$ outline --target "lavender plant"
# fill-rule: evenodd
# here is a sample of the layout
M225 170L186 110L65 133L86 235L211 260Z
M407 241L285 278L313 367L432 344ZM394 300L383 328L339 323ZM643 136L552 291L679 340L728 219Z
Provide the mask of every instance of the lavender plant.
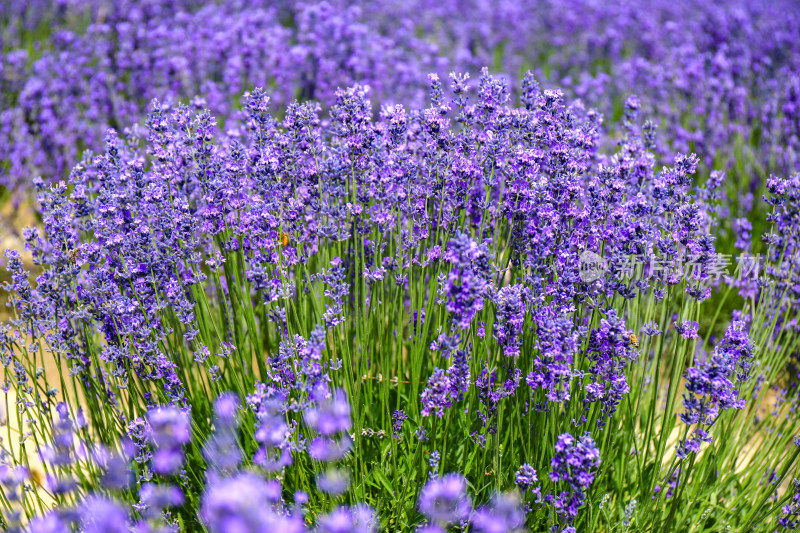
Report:
M143 131L122 136L107 130L102 154L86 154L64 182L34 181L42 224L23 233L39 273L33 281L16 251L6 252L12 320L2 330L6 427L0 477L3 526L10 530L161 531L520 531L713 530L794 527L797 506L792 481L798 470L796 384L784 370L798 352L796 280L798 177L769 179L764 265L758 276L721 272L715 234L720 220L718 182L697 187L698 156L680 152L660 166L639 99L627 98L618 143L610 142L600 114L525 75L519 106L504 79L483 70L475 84L464 74L428 77L429 105L415 108L389 104L376 111L365 85L337 89L329 112L310 102L295 102L271 114L269 90L247 92L241 103L243 127L222 133L210 111L153 101ZM729 296L740 306L731 318L724 303ZM55 360L55 372L40 370L46 360Z

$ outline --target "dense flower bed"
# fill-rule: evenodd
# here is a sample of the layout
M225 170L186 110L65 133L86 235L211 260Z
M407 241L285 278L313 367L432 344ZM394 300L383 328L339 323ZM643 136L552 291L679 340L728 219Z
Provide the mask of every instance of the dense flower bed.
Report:
M629 94L639 95L646 115L658 125L659 154L667 159L673 151L698 153L706 166L737 170L743 186L772 172L788 172L797 169L800 46L796 37L799 10L792 3L728 2L723 5L686 2L622 3L564 0L526 4L515 2L465 2L308 3L160 1L114 3L101 0L77 0L40 8L27 2L10 2L3 17L16 23L7 25L0 80L3 136L12 140L0 152L4 183L19 187L40 173L47 181L64 177L85 148L101 150L105 128L123 129L140 121L151 98L173 101L196 98L226 125L238 119L237 103L242 92L256 86L268 87L274 103L284 106L299 98L334 104L336 88L359 83L371 86L377 102L422 105L424 96L424 73L433 72L444 78L451 70L476 72L486 65L516 81L530 68L539 78L617 119ZM19 37L19 26L50 33L49 39L34 45ZM746 215L749 206L730 199Z
M126 11L102 0L5 4L3 13L2 147L7 194L34 197L39 224L20 230L26 249L4 252L10 320L0 327L3 401L0 405L0 523L5 530L38 532L207 531L213 532L532 531L775 531L800 526L800 426L796 420L800 301L800 174L796 174L797 10L755 3L692 7L679 2L625 6L593 2L388 4L130 3Z

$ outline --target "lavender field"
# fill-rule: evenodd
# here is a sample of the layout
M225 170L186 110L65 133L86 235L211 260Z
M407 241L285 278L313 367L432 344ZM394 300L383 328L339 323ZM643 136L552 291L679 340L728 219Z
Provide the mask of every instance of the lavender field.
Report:
M0 531L28 533L237 533L776 532L800 529L800 6L792 1L413 0L274 0L0 0L0 303Z

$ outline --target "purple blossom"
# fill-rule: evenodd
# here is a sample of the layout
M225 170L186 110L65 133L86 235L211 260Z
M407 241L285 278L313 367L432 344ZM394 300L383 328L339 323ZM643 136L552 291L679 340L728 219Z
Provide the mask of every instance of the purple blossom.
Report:
M461 233L451 240L443 258L453 266L447 278L445 290L446 308L456 325L462 329L468 329L473 319L484 307L484 303L490 292L492 284L491 278L490 253L486 245L474 241L466 234Z
M526 312L525 301L529 289L523 286L516 285L501 288L496 294L496 320L493 332L493 336L503 348L504 354L509 357L519 356L522 343L524 316Z
M436 368L428 380L428 386L421 394L420 400L422 405L421 414L426 417L434 414L440 418L444 417L444 411L452 406L452 386L450 378L442 369Z
M213 470L222 474L234 472L239 466L243 457L242 451L237 438L237 414L239 407L239 401L236 395L228 393L218 397L214 404L215 420L214 418L215 428L214 434L205 442L203 453L206 460Z
M182 506L185 500L183 492L177 486L166 484L160 485L153 483L146 483L141 486L140 493L140 502L132 507L143 516L153 519L158 518L167 508Z
M470 384L470 378L469 361L467 351L463 350L457 350L453 356L453 361L451 366L447 372L450 385L450 395L455 403L463 400Z
M445 525L457 523L468 518L472 509L471 500L467 492L466 480L459 474L451 473L443 476L429 480L420 492L418 499L418 507L421 513L430 520Z
M341 432L345 432L349 431L352 425L350 414L351 410L345 393L342 389L337 389L327 398L323 398L309 409L305 413L305 420L307 424L321 435L329 437Z
M796 530L800 525L800 519L797 518L800 516L800 481L796 479L792 483L792 496L788 503L781 508L782 515L778 519L778 523L785 528L789 530Z
M356 505L350 507L342 506L338 507L329 513L320 517L317 523L317 527L316 531L320 533L375 533L378 528L378 521L373 510L369 506L363 505Z
M337 440L324 437L317 437L312 440L308 447L309 456L317 460L327 462L333 462L341 460L351 450L352 442L348 436L344 436Z
M524 493L538 481L538 477L535 469L529 464L526 463L521 465L515 475L515 482L519 489Z
M44 515L36 518L31 521L29 528L31 532L44 533L69 533L71 530L68 520L63 519L58 511L51 511Z
M754 358L755 346L749 337L745 322L734 320L728 328L723 338L709 358L695 360L695 366L689 368L686 373L686 392L683 397L684 412L679 416L686 425L697 425L692 436L680 442L677 447L678 456L684 458L691 452L699 451L702 442L711 442L712 438L707 431L716 421L721 411L729 409L743 409L746 401L738 397L739 391L735 383L742 383L748 380Z
M475 381L475 385L481 405L478 414L489 433L494 434L497 429L497 423L495 415L497 412L499 402L506 398L513 396L518 387L522 377L521 370L515 369L503 383L497 384L497 370L490 370L485 365L480 374Z
M584 400L585 404L597 403L602 414L597 420L598 426L602 428L613 414L625 394L629 393L629 387L625 373L625 369L628 361L637 359L637 350L631 345L630 338L631 332L626 329L624 320L618 317L615 309L609 309L606 317L601 319L599 325L590 331L587 355L592 364L589 370L590 383L583 385L587 395Z
M392 414L393 426L393 438L398 439L402 438L403 432L402 434L404 422L409 418L403 410L397 410Z
M184 461L183 446L191 441L190 413L171 407L163 407L149 411L147 417L150 431L148 435L154 446L153 463L153 470L159 474L168 475L175 475L183 465Z
M428 460L429 468L429 473L428 477L431 479L438 478L439 476L439 467L441 459L441 455L438 451L434 450L430 455Z
M88 496L81 504L78 510L82 529L88 533L124 533L128 532L130 528L128 515L121 505L117 503L99 496Z
M561 520L569 524L577 517L578 511L585 502L586 492L594 481L597 469L600 465L600 457L599 450L593 440L588 433L576 440L572 435L566 433L559 436L555 445L555 453L551 461L550 481L565 484L566 488L559 493L548 496L548 500L553 506Z
M285 531L289 533L306 531L302 519L288 515L283 515L275 512L270 504L271 498L271 490L269 484L259 477L246 473L240 473L233 477L220 479L207 487L203 495L200 516L207 528L214 533L232 533L244 531Z
M519 496L513 492L509 494L494 494L489 505L480 507L475 511L470 519L471 530L483 533L516 533L525 531L525 516Z
M278 471L292 463L290 436L292 432L287 422L285 414L287 409L284 393L263 383L257 383L255 392L246 398L247 404L256 413L256 429L254 437L260 446L253 459L255 463L270 471Z
M697 332L699 327L699 323L694 321L689 320L684 322L675 322L675 329L683 338L688 339L697 338Z
M529 373L526 379L527 384L534 390L541 388L546 392L547 401L558 403L568 401L570 397L570 381L572 377L572 367L574 355L577 350L577 333L570 318L556 315L551 308L543 308L536 316L535 321L537 328L537 345L539 352L533 362L533 371Z

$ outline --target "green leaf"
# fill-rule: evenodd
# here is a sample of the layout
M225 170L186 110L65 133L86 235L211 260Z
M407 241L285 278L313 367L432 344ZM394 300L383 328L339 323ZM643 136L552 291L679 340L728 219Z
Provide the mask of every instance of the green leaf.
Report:
M394 491L391 484L388 479L384 473L381 469L377 469L373 471L373 475L378 482L383 487L390 497L394 497L395 495Z

